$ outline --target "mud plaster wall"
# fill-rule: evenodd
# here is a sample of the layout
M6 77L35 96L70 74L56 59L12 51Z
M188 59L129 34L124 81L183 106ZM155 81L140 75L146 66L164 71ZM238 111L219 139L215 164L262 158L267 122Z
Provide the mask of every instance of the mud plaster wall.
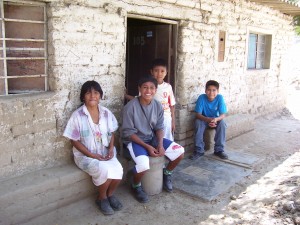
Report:
M285 101L282 84L285 78L280 75L281 58L284 53L292 35L291 18L271 9L243 1L216 1L212 0L202 1L177 1L173 0L155 1L144 1L136 0L126 1L72 0L61 1L48 1L48 24L49 82L50 92L35 95L0 97L0 126L2 133L0 140L1 147L0 156L0 175L3 179L43 168L64 164L72 161L70 146L69 142L61 136L67 121L73 110L79 106L79 93L81 85L87 80L95 79L100 83L104 91L102 104L111 109L119 120L123 104L123 93L125 81L126 39L126 21L128 14L134 14L168 19L178 22L178 46L176 75L177 125L175 139L189 150L193 144L193 111L195 102L199 94L203 92L205 83L209 79L217 79L221 85L220 91L226 99L230 114L240 112L260 115L275 111L283 107ZM267 70L254 71L250 72L246 70L246 49L247 31L249 27L267 30L272 33L273 42L271 68ZM217 41L219 30L226 31L225 62L217 63Z

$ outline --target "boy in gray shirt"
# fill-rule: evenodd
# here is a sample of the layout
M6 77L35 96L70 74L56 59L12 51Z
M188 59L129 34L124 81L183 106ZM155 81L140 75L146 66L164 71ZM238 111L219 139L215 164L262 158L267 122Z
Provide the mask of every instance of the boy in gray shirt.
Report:
M157 83L156 79L150 76L140 78L138 86L139 88L140 96L133 99L124 106L123 114L122 135L124 144L126 144L131 156L135 163L132 188L135 198L140 202L144 203L149 201L148 196L142 189L141 182L142 177L149 168L149 156L156 157L166 156L170 161L163 172L163 186L166 191L171 192L172 190L172 186L171 175L173 170L183 158L184 154L184 148L176 143L167 139L163 138L164 134L163 128L164 114L161 103L153 98L157 89Z

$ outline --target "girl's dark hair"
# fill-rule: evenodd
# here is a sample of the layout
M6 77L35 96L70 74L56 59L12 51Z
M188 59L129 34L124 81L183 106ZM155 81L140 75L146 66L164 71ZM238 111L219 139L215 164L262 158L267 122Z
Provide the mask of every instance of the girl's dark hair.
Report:
M206 87L205 85L206 90L209 86L215 86L218 91L219 87L219 83L216 81L214 80L210 80L206 82Z
M102 98L103 94L103 92L99 83L93 80L89 81L87 81L82 85L80 95L80 100L83 104L84 100L84 97L87 92L92 90L93 89L98 92L100 93L100 98Z
M152 82L155 86L156 88L158 87L158 83L156 79L154 77L147 75L148 76L144 76L139 79L138 86L141 87L144 83L148 82Z
M157 58L152 61L151 69L155 69L153 68L157 66L162 66L166 68L167 69L168 69L168 65L166 61L167 60L165 60L161 58Z

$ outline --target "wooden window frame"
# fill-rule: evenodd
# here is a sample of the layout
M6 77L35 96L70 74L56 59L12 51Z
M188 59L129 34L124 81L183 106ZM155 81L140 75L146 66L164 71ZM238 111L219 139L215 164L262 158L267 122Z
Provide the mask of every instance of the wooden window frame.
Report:
M4 92L3 89L0 93L0 96L4 96L16 94L23 94L40 92L44 92L48 90L48 69L47 34L47 22L46 3L40 2L24 1L20 1L8 0L6 1L0 1L1 12L0 19L1 27L0 40L2 43L2 47L0 44L0 51L2 51L2 56L0 56L0 62L3 63L3 71L0 71L3 75L0 74L0 82L3 82L4 79ZM6 22L14 22L28 24L43 24L43 39L31 38L7 38L5 28ZM43 60L44 68L43 73L39 74L13 75L8 75L8 70L7 65L9 60ZM20 19L16 19L6 18L4 7L5 4L17 6L32 7L43 7L43 21L36 20ZM44 76L44 86L43 90L33 90L35 89L22 90L10 92L8 84L8 79L23 78L40 78ZM30 48L22 47L7 47L6 41L22 42L26 42L43 43L43 48L36 48L28 47ZM7 54L8 51L20 51L41 52L43 56L23 57L8 57Z
M250 31L248 35L248 42L247 63L247 69L249 70L253 70L270 69L271 56L272 40L272 36L271 34L267 34L255 32ZM251 44L253 45L252 41L250 40L255 40L254 46L250 46Z

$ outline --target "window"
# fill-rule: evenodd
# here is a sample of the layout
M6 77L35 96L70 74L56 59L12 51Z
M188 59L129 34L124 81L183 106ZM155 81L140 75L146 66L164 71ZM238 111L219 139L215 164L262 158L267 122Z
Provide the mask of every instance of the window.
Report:
M272 37L271 35L259 34L251 33L249 34L248 47L248 59L247 68L250 69L269 69L270 67L271 46Z
M0 29L0 95L5 95L38 92L47 90L47 63L46 16L46 6L44 3L28 2L18 2L0 1L1 6Z

